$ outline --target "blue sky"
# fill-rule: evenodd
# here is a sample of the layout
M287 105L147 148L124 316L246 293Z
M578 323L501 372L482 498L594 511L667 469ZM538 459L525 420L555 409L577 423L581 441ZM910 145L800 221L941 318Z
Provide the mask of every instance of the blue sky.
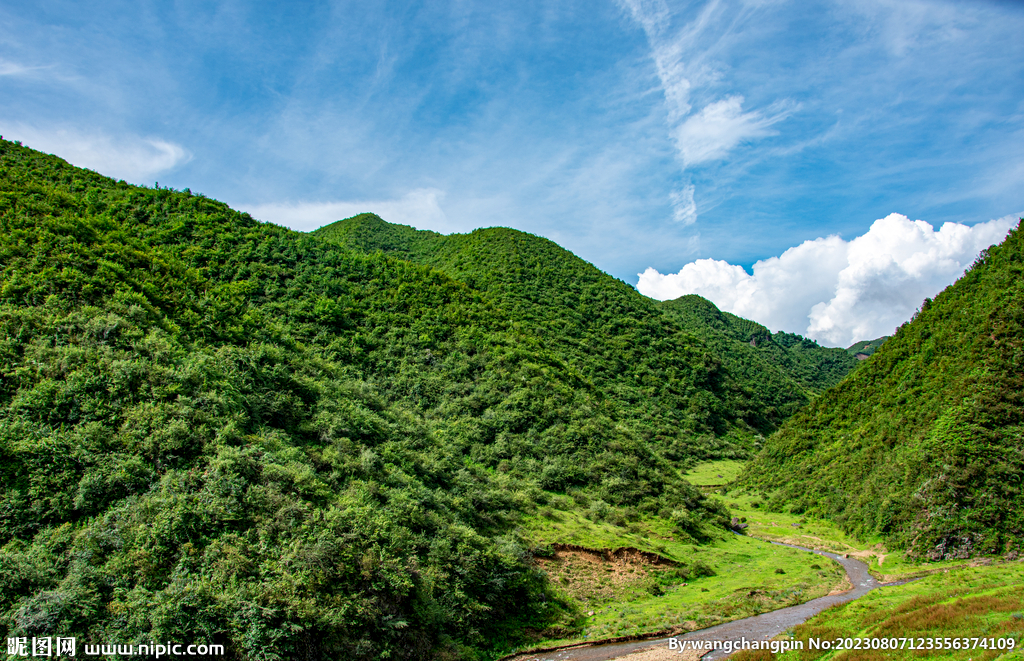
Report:
M447 3L43 2L0 5L0 134L134 183L188 187L269 220L305 229L367 209L397 222L448 232L502 224L546 236L633 285L641 272L675 273L699 259L717 260L746 269L804 243L837 234L851 242L893 212L940 227L946 221L972 225L1024 211L1024 3L867 0L845 2L592 0L588 2ZM776 323L800 330L800 319Z

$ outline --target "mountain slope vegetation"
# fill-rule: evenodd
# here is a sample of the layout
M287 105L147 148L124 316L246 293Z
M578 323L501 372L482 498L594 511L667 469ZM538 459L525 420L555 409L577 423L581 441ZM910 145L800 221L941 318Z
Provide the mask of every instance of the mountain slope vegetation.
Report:
M659 308L670 318L711 345L722 358L726 369L749 390L755 391L757 400L765 402L787 418L811 399L840 382L859 362L845 350L822 347L812 340L786 332L773 333L762 325L718 309L712 302L697 295L687 295L680 298L659 303Z
M869 357L872 354L889 339L889 336L885 336L872 340L864 340L856 343L845 350L852 355L862 354Z
M309 235L266 224L199 194L120 183L14 143L0 140L0 627L10 636L76 635L80 643L192 640L225 645L236 658L488 658L534 638L579 629L580 609L536 567L523 527L545 502L586 503L588 516L621 528L641 519L695 545L728 523L726 511L683 479L681 468L700 460L747 455L759 435L775 430L787 414L731 371L712 343L665 315L653 302L544 239L501 228L448 237L391 225L372 217Z
M388 223L373 214L364 214L323 227L314 234L364 253L379 251L433 267L483 293L514 320L517 327L533 336L597 388L634 408L641 408L656 427L657 444L677 448L668 456L742 456L753 438L768 434L814 396L840 379L858 362L840 350L826 349L796 335L774 334L756 323L718 311L712 303L695 296L658 304L638 294L633 288L609 276L549 240L506 228L491 228L447 236ZM756 350L747 345L753 338L766 339ZM686 430L691 438L680 439L672 428Z
M963 277L932 300L926 299L919 312L844 381L787 421L747 470L745 481L770 495L769 507L831 518L859 537L879 536L893 547L906 549L919 558L945 559L1021 550L1024 527L1024 259L1024 232L1018 225L1001 244L985 251Z
M357 249L261 222L190 191L133 187L3 140L0 153L0 626L10 636L76 635L83 642L185 640L224 644L239 658L456 658L495 654L534 634L572 626L579 613L535 566L519 523L552 493L577 497L606 519L625 523L643 516L670 522L678 537L696 541L727 522L724 509L683 480L679 467L706 458L742 455L760 430L772 429L781 417L762 413L705 342L665 319L652 302L543 239L506 230L476 232L459 243L438 235L379 226L393 243L386 254L371 233ZM507 268L492 269L495 254Z

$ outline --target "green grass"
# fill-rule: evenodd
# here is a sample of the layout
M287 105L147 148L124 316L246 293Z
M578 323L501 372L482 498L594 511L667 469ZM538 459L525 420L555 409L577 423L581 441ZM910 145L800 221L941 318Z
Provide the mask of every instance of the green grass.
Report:
M685 556L680 550L685 546L676 541L680 537L673 532L670 523L657 518L653 518L624 527L605 522L596 522L590 519L581 511L556 509L550 506L539 508L538 514L525 518L525 527L528 539L540 545L554 543L573 544L594 549L608 549L631 547L678 561L684 560Z
M766 499L759 495L742 490L720 480L713 484L707 477L721 475L735 479L746 463L732 460L723 460L699 465L685 475L687 479L724 503L729 509L732 515L748 525L746 534L763 540L781 542L841 554L849 554L867 563L872 574L881 581L889 582L968 564L963 560L949 560L937 562L920 562L907 559L902 552L889 550L878 536L867 539L859 539L846 533L836 524L828 520L783 512L768 511L764 506Z
M734 460L721 460L699 464L685 473L684 477L692 484L696 486L723 485L730 483L738 477L746 462Z
M1020 587L1024 582L1024 563L1013 562L987 566L951 570L900 586L880 588L856 601L831 608L794 629L793 636L805 643L805 649L776 657L788 661L820 661L863 659L906 659L937 658L975 661L993 659L1022 659L1021 646L1024 641L1024 591ZM952 637L983 638L1013 638L1016 645L1012 653L979 649L934 651L884 650L850 653L807 649L809 638L834 639L839 637L909 638Z
M925 577L904 585L880 588L853 602L829 609L789 632L806 644L807 638L863 637L951 637L1014 636L1018 647L1012 653L984 650L928 652L904 650L883 650L827 653L809 650L773 657L766 653L742 653L736 656L737 661L778 658L790 661L844 661L876 659L922 658L985 659L1024 659L1020 649L1024 620L1013 618L1024 610L1024 562L1002 563L997 559L951 560L936 562L917 562L907 559L903 553L889 551L878 537L864 540L848 535L830 521L788 513L767 511L761 496L726 486L703 489L724 502L735 517L746 519L748 535L759 539L782 542L839 553L848 553L867 562L873 574L885 582L921 575ZM737 462L723 461L699 466L703 474L730 469ZM979 562L996 562L990 566L966 566Z
M787 513L769 512L762 507L762 499L757 496L736 492L719 496L735 517L745 518L748 525L747 533L758 538L797 544L806 547L838 553L852 553L870 550L882 552L869 542L851 537L829 521L810 518Z
M719 538L702 545L680 539L666 520L652 518L623 527L589 520L582 512L547 508L526 520L524 532L539 547L555 543L573 544L599 550L629 546L659 554L689 569L702 564L711 568L715 575L696 578L681 578L670 571L637 570L633 578L611 589L611 577L600 574L611 569L579 563L552 573L569 598L577 603L585 616L581 627L571 637L537 642L542 646L584 640L595 640L660 631L673 627L698 628L781 608L822 596L844 583L845 575L840 565L820 557L809 563L807 553L769 544L758 539L721 532ZM650 590L656 582L658 595Z
M626 604L611 604L599 610L587 620L585 632L589 638L601 638L635 634L677 626L685 622L693 622L692 628L700 628L800 603L826 594L842 582L843 573L839 565L823 559L816 563L821 569L812 569L805 553L767 544L759 540L730 536L705 547L698 547L690 553L690 558L697 557L712 567L716 575L669 587L663 595L638 598ZM781 568L785 574L776 573Z
M1019 649L1024 631L1024 620L1013 617L1024 610L1024 562L999 563L988 566L963 567L964 563L912 563L875 545L847 536L827 521L803 520L799 516L761 511L749 494L725 494L724 500L751 523L752 536L727 535L704 546L673 539L669 522L654 518L626 527L591 521L579 511L546 510L527 520L527 536L536 541L570 543L593 548L637 547L690 566L699 561L711 567L716 575L667 584L664 575L637 572L635 580L620 587L612 599L588 598L577 591L567 596L578 601L586 614L581 628L570 637L537 641L544 646L643 634L677 627L702 628L795 604L823 595L840 582L843 573L837 564L816 558L812 564L805 553L768 544L765 539L782 540L853 554L871 552L874 570L879 556L886 556L881 567L890 574L908 576L927 571L938 572L907 584L880 588L856 601L832 608L789 633L799 639L845 637L1014 637L1018 649L1012 653L977 650L958 652L867 651L854 654L806 650L777 657L749 654L736 658L748 660L778 658L790 661L846 661L889 658L1024 659ZM664 594L653 595L648 588L658 582Z
M748 523L747 534L762 539L781 542L842 554L849 554L867 563L872 574L884 583L917 576L967 564L966 560L949 560L934 562L921 562L908 559L903 552L889 550L878 537L872 539L862 540L845 533L831 521L787 513L767 511L763 506L763 499L757 496L736 491L719 496L733 514Z

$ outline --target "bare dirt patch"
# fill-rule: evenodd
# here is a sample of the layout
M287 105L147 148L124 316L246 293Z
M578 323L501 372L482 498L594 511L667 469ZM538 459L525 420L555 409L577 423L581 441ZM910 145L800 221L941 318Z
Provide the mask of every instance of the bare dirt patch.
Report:
M696 661L705 655L707 651L703 650L687 649L682 651L669 649L667 644L664 644L620 657L617 657L617 661Z
M613 601L627 601L640 597L661 594L662 585L684 582L687 576L685 570L658 556L633 549L619 549L612 551L602 551L563 546L548 557L537 558L538 565L549 575L550 580L572 597L583 603L585 608L594 608Z
M844 575L841 581L837 584L829 591L828 596L831 596L841 594L849 590L854 589L847 575Z

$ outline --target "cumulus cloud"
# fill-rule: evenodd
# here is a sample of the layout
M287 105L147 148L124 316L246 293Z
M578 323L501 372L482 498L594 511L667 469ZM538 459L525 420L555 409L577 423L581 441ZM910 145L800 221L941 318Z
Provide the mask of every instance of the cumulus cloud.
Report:
M447 216L441 207L445 192L434 188L421 188L412 190L400 198L390 200L360 201L307 202L242 205L238 206L258 219L286 226L299 231L311 231L332 222L367 212L375 213L389 222L408 225L418 228L445 232L450 230Z
M937 232L931 224L895 213L874 222L868 232L847 242L837 235L810 240L785 251L782 255L755 262L750 275L742 267L719 260L702 259L685 265L677 274L662 274L650 267L639 277L638 290L661 301L695 293L714 302L722 309L759 322L772 329L800 333L829 346L848 346L860 340L888 335L911 317L925 297L932 297L957 279L984 248L1000 242L1021 216L1012 215L971 226L945 222Z
M180 145L159 138L128 135L112 135L69 128L43 129L23 124L8 124L2 132L9 139L18 139L34 149L54 154L77 166L94 170L104 175L137 183L150 183L153 177L189 161L192 157L191 153Z

